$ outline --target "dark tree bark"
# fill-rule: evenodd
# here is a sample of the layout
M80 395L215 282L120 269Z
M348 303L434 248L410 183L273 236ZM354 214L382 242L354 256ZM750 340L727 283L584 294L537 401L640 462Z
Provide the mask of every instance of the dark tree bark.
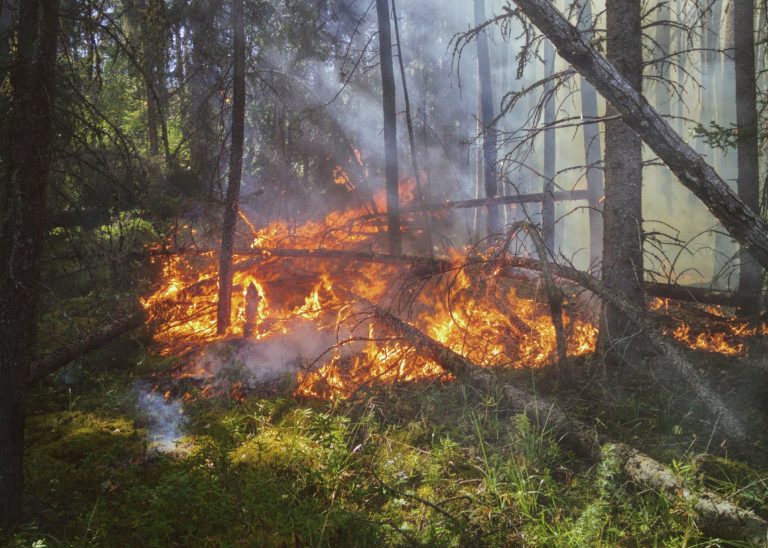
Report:
M244 0L233 0L232 9L232 21L234 32L234 45L233 102L229 173L226 194L221 246L219 258L219 287L217 309L217 331L220 335L226 332L231 322L232 258L235 230L239 208L239 198L242 173L244 138L245 112L245 61Z
M734 26L736 106L736 123L738 130L737 155L738 159L738 196L754 211L759 211L760 204L759 191L759 162L758 117L756 90L755 63L754 8L752 1L742 0L733 3L731 9L734 9ZM760 309L760 295L762 283L762 270L760 266L748 252L742 248L740 254L739 292L752 296L752 305L742 311L749 313L753 313Z
M58 21L58 0L27 0L21 3L18 26L18 40L11 74L12 100L10 115L10 152L0 196L0 267L3 273L0 283L0 432L0 527L14 525L21 518L22 506L24 437L24 402L26 379L35 354L40 278L40 259L45 228L46 193L49 173L51 145L52 107L55 94L54 80Z
M642 143L640 137L621 120L612 120L605 123L605 195L603 215L604 223L602 278L608 287L622 294L639 308L644 308L643 277L642 199ZM635 0L607 0L606 7L607 41L606 57L638 93L642 89L641 5ZM638 327L625 314L611 303L606 303L602 313L600 330L603 346L609 347L620 356L632 348L627 344ZM613 105L608 105L606 116L614 116L619 113Z
M214 151L212 145L217 140L213 129L214 119L214 111L211 105L211 98L214 92L214 76L211 70L212 65L209 58L213 49L212 38L217 32L214 23L214 13L221 8L219 0L190 0L190 28L191 52L189 56L190 66L187 75L189 82L189 102L187 127L189 132L187 137L190 144L190 161L191 167L202 187L212 194L218 174Z
M586 167L586 176L589 195L589 209L590 265L598 265L602 258L603 234L602 201L604 193L604 183L602 167L602 154L600 133L598 124L591 123L582 126ZM594 88L583 76L580 83L580 94L582 110L582 115L586 118L597 119L599 115L597 103L597 94ZM592 30L593 26L592 17L591 0L581 0L578 26L588 40L592 39Z
M164 72L167 40L165 7L163 3L156 0L141 0L135 4L138 13L141 50L141 70L144 81L148 139L150 155L158 156L160 150L161 136L165 160L169 163L171 154L168 139L168 132L163 113L163 109L167 101L167 92Z
M593 84L600 93L618 109L626 123L636 131L644 141L677 176L681 183L694 193L737 241L744 246L763 267L768 267L768 223L742 201L719 176L672 128L647 101L604 57L597 52L551 3L541 0L513 0L528 18L554 43L560 55Z
M398 160L395 83L392 56L392 48L391 31L388 0L376 0L382 85L385 151L385 180L387 204L387 227L390 253L399 255L402 251L402 237L400 231L399 186Z
M487 34L485 30L478 34L477 39L478 71L480 118L483 146L483 183L486 198L494 198L498 193L497 170L497 137L495 128L493 127L494 109L489 47ZM501 231L498 208L491 205L488 209L487 230L489 235L498 235ZM485 23L485 0L474 0L474 16L476 26Z

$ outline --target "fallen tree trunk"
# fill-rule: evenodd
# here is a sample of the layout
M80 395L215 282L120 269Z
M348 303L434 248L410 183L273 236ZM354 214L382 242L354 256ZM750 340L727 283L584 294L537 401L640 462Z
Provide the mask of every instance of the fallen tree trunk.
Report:
M644 286L646 293L650 296L700 304L734 307L738 307L742 305L745 299L754 299L754 296L746 296L737 292L721 290L714 290L698 287L645 281ZM541 266L538 260L526 257L513 256L503 259L505 267L541 271ZM563 276L560 275L559 265L551 263L554 275L572 282L575 280L569 280L567 274ZM513 273L508 274L514 277Z
M399 265L406 264L427 269L437 273L449 270L455 266L449 260L409 255L397 255L382 253L350 251L346 250L320 249L266 248L242 248L233 250L233 255L240 257L258 257L265 259L274 257L359 262ZM190 249L167 250L152 250L152 255L174 255L179 254L208 255L215 252L215 250L206 248L188 248ZM234 269L243 269L243 265L234 265ZM254 266L258 263L247 263Z
M747 300L754 301L754 296L745 295L741 293L721 290L713 290L705 288L650 282L645 282L644 285L647 294L651 296L701 304L733 307L737 308L743 306Z
M108 325L91 332L83 338L46 355L34 362L31 367L27 382L28 386L35 384L47 376L64 367L74 360L112 341L121 335L143 325L146 316L143 310L137 310Z
M484 198L454 201L432 204L422 204L405 207L401 209L401 214L408 214L428 212L445 212L456 209L479 208L484 208L504 205L534 203L541 203L545 198L545 193L534 193L532 194L522 194L506 196L498 196L491 198ZM584 190L554 192L554 201L576 201L589 199L589 192ZM361 221L373 219L384 215L384 213L371 213L355 219Z
M664 378L665 382L676 383L684 382L694 391L697 397L717 419L725 432L734 442L741 452L752 457L757 456L749 436L741 422L731 411L720 396L711 388L677 346L668 340L657 328L655 324L646 313L621 295L607 288L603 282L586 273L570 267L549 263L550 270L558 276L573 281L614 305L625 314L646 334L653 345L662 351L664 356L672 365L676 375L672 375L662 366L655 371ZM503 257L496 260L493 269L499 273L499 267L510 264L536 270L541 270L540 262L519 257Z
M694 193L727 230L763 267L768 268L768 223L746 205L712 167L681 138L669 124L589 42L579 30L572 25L549 0L514 0L515 4L555 46L559 54L585 78L622 114L622 118L678 177L681 183ZM511 9L506 7L509 17L513 16Z
M713 536L749 542L759 546L768 546L768 523L751 511L745 510L710 491L691 488L674 472L649 456L623 443L613 443L600 435L594 428L579 420L571 418L555 404L509 384L502 383L501 387L506 395L516 407L516 411L524 413L543 429L550 430L572 445L580 455L599 461L607 450L619 459L622 469L632 481L644 488L652 488L668 495L681 498L693 506L698 516L700 525L704 531ZM446 371L483 389L498 384L492 372L479 366L433 339L415 327L361 297L357 297L358 303L366 307L373 315L375 321L416 349L418 353L434 361Z
M240 257L259 257L263 259L273 257L344 261L354 261L387 264L408 264L425 269L433 273L443 273L462 266L444 258L434 258L409 255L394 255L379 253L324 249L260 248L235 249L234 255ZM645 291L652 296L702 304L735 307L742 306L746 298L753 298L736 292L654 282L644 282ZM187 248L173 250L169 249L151 250L150 255L171 255L182 254L205 255L216 252L209 248ZM525 257L515 257L507 261L507 266L540 271L542 266L538 260ZM259 261L249 261L236 264L232 268L238 272L257 266ZM556 264L552 263L553 273L558 276ZM210 279L210 283L215 283L215 279Z

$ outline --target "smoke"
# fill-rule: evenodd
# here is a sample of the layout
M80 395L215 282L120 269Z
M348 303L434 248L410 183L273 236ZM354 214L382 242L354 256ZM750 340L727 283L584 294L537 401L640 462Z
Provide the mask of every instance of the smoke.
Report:
M314 362L329 350L335 346L340 335L335 330L319 328L315 321L298 318L288 322L286 326L288 332L272 334L261 340L244 339L234 342L230 340L209 345L196 357L188 369L198 378L205 378L216 388L225 390L235 381L248 388L254 388L261 384L284 380L293 380L300 369ZM345 345L343 352L353 352L352 345Z
M152 390L150 386L144 381L136 384L137 400L137 410L145 423L150 443L150 450L166 453L177 451L179 440L184 436L183 429L187 421L181 400L166 399L163 394Z

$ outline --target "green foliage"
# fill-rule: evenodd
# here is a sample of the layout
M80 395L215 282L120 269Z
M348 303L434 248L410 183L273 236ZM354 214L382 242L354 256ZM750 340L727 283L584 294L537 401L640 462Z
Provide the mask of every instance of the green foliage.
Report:
M27 494L30 522L6 542L18 546L187 546L191 545L434 546L589 546L694 544L704 540L693 524L691 510L653 492L636 492L625 485L619 462L609 446L600 465L590 469L564 455L552 434L524 415L509 414L503 397L482 395L458 385L376 392L357 402L304 404L291 398L205 399L187 404L188 426L180 451L160 454L150 448L131 401L130 375L111 379L56 392L32 401L42 412L31 416L28 429ZM759 512L766 492L765 480L754 471L723 461L684 461L675 465L694 482L705 468L709 485L744 502L751 499ZM142 375L170 366L166 359L143 358Z
M712 120L708 128L701 124L697 124L692 130L692 136L701 138L708 146L725 151L735 147L739 139L738 129L735 124L731 124L731 127L725 127Z

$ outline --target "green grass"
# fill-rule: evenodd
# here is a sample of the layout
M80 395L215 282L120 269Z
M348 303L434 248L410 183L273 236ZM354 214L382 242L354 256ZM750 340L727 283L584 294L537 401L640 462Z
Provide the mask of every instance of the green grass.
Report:
M290 397L200 400L186 405L187 425L182 452L164 455L151 450L131 393L135 377L168 366L168 361L136 353L127 358L142 365L116 373L93 374L72 390L53 384L32 394L28 427L26 506L29 522L17 533L0 536L0 544L11 546L425 546L715 546L717 541L703 537L696 527L690 509L649 490L641 492L626 484L617 463L608 457L596 466L575 459L561 448L549 432L514 414L501 396L479 393L456 383L417 385L373 390L348 403L302 402ZM683 457L675 463L679 472L763 513L768 487L764 476L733 461ZM642 413L630 410L619 419L655 429L654 423L641 422Z

